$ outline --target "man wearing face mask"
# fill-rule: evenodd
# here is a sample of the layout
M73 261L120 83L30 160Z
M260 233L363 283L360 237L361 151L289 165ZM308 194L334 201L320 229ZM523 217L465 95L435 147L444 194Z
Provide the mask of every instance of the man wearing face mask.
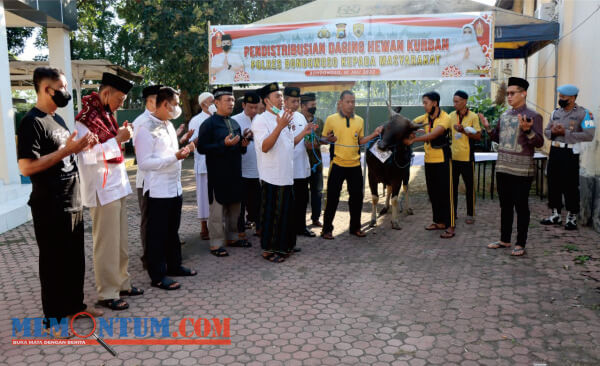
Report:
M195 276L197 272L186 267L182 266L181 247L179 240L178 231L180 224L182 204L181 165L181 160L186 158L195 147L193 142L180 149L176 132L170 120L175 119L181 115L181 109L179 105L179 93L170 87L162 87L158 92L156 100L156 110L142 121L134 139L136 154L140 168L146 172L144 183L144 195L147 200L148 207L147 246L146 254L151 285L165 290L175 290L180 288L180 284L168 276Z
M201 222L201 231L200 235L202 240L209 240L209 232L207 222L209 215L208 188L208 180L206 162L206 156L194 150L194 170L196 178L196 190L198 218ZM202 123L216 112L216 108L214 104L214 95L208 92L204 92L198 96L198 102L201 108L201 112L192 118L188 125L189 130L194 130L191 140L197 145L198 132Z
M45 328L50 328L50 319L54 318L59 322L63 318L85 310L96 317L104 313L98 309L86 307L83 292L85 269L83 209L80 196L78 167L75 154L91 147L97 142L96 137L90 133L76 140L77 132L70 133L64 121L55 111L60 107L65 107L71 98L67 90L68 84L63 72L55 68L39 67L34 70L33 80L37 98L36 105L22 118L17 134L18 165L22 175L31 177L32 191L28 203L31 207L35 236L39 250L39 275L41 286L41 297Z
M577 230L577 217L580 208L579 177L579 143L593 140L595 132L595 126L593 118L590 112L575 102L579 91L576 86L567 84L558 87L559 98L558 103L560 107L553 112L544 131L545 137L551 141L551 145L547 169L549 207L552 211L551 216L540 221L542 225L562 225L561 211L563 204L562 200L564 195L564 201L567 211L565 230Z
M216 78L214 81L219 84L230 84L234 82L234 77L237 72L244 70L244 65L242 57L238 54L234 52L231 52L232 45L232 37L228 34L224 34L222 37L221 45L223 52L214 55L211 62L211 78Z
M140 237L143 250L141 259L143 264L144 269L146 269L146 263L144 254L146 246L146 235L145 237L147 222L147 202L144 200L143 189L144 171L140 169L138 164L137 168L136 179L136 187L139 207L141 215L140 222ZM135 135L141 122L145 120L149 114L154 112L156 108L156 95L162 86L163 85L154 85L146 87L142 90L142 96L145 101L145 111L136 118L132 123L133 129L132 139L135 139Z
M258 90L266 109L265 113L257 116L252 126L259 173L262 185L261 200L261 247L263 251L263 258L275 263L282 263L292 252L300 250L296 246L296 238L297 226L294 217L294 147L302 141L304 137L311 132L313 125L307 123L300 133L295 134L292 128L293 111L289 110L281 111L283 107L283 96L277 83L271 83Z
M249 142L242 134L239 124L235 120L230 118L235 103L232 87L221 87L213 91L217 112L201 124L198 134L198 153L206 155L208 178L209 217L208 224L211 235L210 244L210 253L218 258L228 256L228 252L223 248L224 244L237 247L251 247L250 243L243 239L237 239L237 222L240 211L242 177L241 156L246 153L246 148Z
M306 93L301 95L301 112L308 122L316 125L316 129L314 135L311 134L309 139L304 143L307 150L311 170L311 174L309 178L310 191L311 217L312 225L316 227L322 227L320 219L322 203L323 173L322 159L320 145L326 143L321 141L323 125L323 121L315 116L317 105L315 93ZM328 138L328 142L335 142L337 139L331 134Z
M252 122L257 114L260 97L255 91L247 91L244 95L242 105L244 111L232 117L240 126L243 135L249 142L246 153L242 155L242 191L243 191L239 218L238 221L238 232L241 239L245 238L245 230L250 223L254 223L257 231L259 230L260 194L260 186L256 156L251 128ZM248 214L246 217L246 210Z
M294 214L296 222L296 234L313 238L317 235L306 227L306 213L309 197L308 185L311 172L310 164L305 144L301 143L294 146ZM300 88L289 86L284 88L284 106L286 110L293 111L292 125L292 130L295 136L300 135L308 124L303 114L297 112L300 102Z
M115 74L105 73L98 91L82 98L82 109L76 118L76 128L80 137L90 132L98 136L99 144L89 151L79 153L79 161L84 163L81 166L82 195L83 205L89 207L92 220L93 254L95 278L100 305L116 310L128 309L129 304L119 297L142 295L144 290L132 287L128 270L128 232L126 196L132 193L126 169L121 145L130 139L132 131L126 122L119 128L114 112L122 106L133 84Z

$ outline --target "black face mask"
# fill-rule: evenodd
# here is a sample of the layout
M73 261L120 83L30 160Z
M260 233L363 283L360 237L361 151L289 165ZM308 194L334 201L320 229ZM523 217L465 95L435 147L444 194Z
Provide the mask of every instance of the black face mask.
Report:
M72 97L68 92L60 90L58 90L52 89L56 92L51 97L56 106L60 108L67 106Z
M309 113L312 115L314 115L316 111L317 108L315 107L310 107L312 108L308 108L307 112L308 110L308 114Z
M569 101L565 99L560 99L559 98L558 103L561 108L564 108L568 106L569 105Z
M221 48L226 52L227 52L231 49L231 45L225 45Z

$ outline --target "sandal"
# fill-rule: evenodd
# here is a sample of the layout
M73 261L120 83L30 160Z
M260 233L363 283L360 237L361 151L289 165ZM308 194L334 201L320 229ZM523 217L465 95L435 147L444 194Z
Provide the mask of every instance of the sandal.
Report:
M510 248L511 246L511 244L510 243L506 244L507 243L502 243L501 241L497 241L489 244L487 246L488 249L493 249L506 248Z
M109 308L109 309L117 311L122 310L128 309L129 308L129 304L125 301L122 299L109 299L107 300L100 300L98 301L98 305Z
M241 240L234 241L231 243L226 244L230 247L236 247L247 248L252 247L252 244L248 241L245 239L239 239Z
M167 274L170 276L179 276L183 277L188 276L193 276L197 275L197 271L189 269L189 268L182 266L181 266L174 272L168 272Z
M455 232L453 230L452 232L447 230L445 232L440 235L440 238L446 239L453 238L455 236Z
M153 282L152 281L151 286L159 288L165 290L176 290L180 288L180 284L172 279L166 277L161 281L157 282Z
M475 223L475 219L471 218L467 218L466 220L465 218L465 223L471 225Z
M323 232L321 235L322 238L328 240L334 240L334 238L331 232Z
M138 296L143 294L144 292L144 290L132 286L130 290L128 291L120 291L119 294L121 296Z
M285 261L285 258L282 256L278 254L272 253L268 253L267 255L263 254L262 257L267 260L274 263L281 263Z
M527 253L526 252L524 248L519 246L515 246L511 253L511 256L522 256Z
M446 228L447 227L443 224L442 224L433 223L426 227L425 226L425 230L431 231L434 230L445 230Z
M213 255L217 257L225 257L230 255L228 253L224 248L220 247L216 249L211 249L210 252Z
M368 236L367 235L367 234L361 230L357 230L357 231L352 232L349 234L356 236L360 238Z

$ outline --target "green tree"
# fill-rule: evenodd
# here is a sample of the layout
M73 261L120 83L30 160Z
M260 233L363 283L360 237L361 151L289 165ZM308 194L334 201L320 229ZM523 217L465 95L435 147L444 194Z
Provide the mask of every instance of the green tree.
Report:
M30 27L24 27L22 28L7 28L7 39L8 49L11 54L17 56L23 52L25 47L25 43L28 38L32 36L34 28Z

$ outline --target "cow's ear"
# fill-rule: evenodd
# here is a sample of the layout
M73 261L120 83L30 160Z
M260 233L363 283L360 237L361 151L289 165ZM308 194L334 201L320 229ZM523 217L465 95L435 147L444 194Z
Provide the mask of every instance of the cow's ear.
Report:
M402 106L399 106L392 109L397 113L400 113L402 109Z

